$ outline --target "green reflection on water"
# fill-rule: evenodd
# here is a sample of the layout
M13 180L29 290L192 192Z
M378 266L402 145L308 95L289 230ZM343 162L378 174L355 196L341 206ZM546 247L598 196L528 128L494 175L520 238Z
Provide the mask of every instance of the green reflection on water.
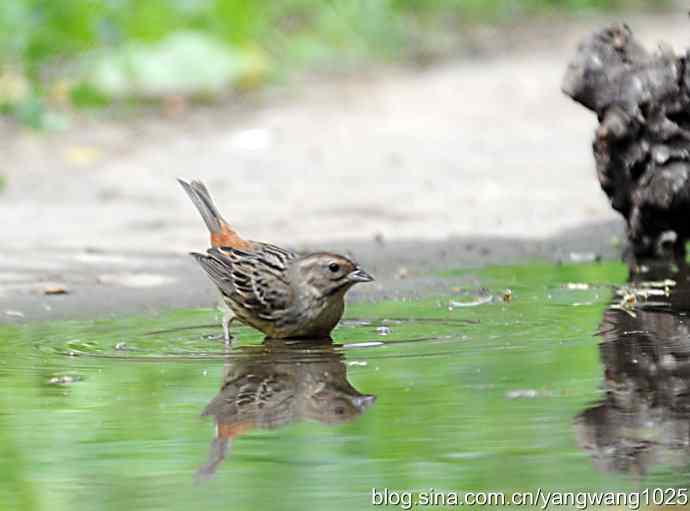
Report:
M628 270L616 263L586 265L503 267L446 274L449 292L429 299L356 304L348 309L348 320L335 333L335 347L310 352L329 374L345 371L332 385L352 393L377 395L376 403L345 421L321 420L306 411L305 398L293 408L289 419L232 430L231 448L211 479L197 485L194 475L206 461L215 434L214 418L199 418L202 411L217 396L226 372L247 367L247 356L271 365L258 334L244 327L236 331L239 340L229 360L224 360L224 346L208 337L220 333L215 310L182 310L154 317L135 317L104 321L47 323L0 327L0 480L0 509L216 509L304 509L306 503L324 509L367 508L372 488L507 491L630 488L639 483L629 477L595 471L589 455L576 447L572 419L601 395L602 370L595 335L614 286L624 282ZM318 378L307 385L305 372L294 366L281 384L285 395L321 392L329 386ZM482 287L495 294L511 288L511 302L498 300L474 307L448 307L451 301L472 301L463 291ZM676 476L667 474L655 482L673 483ZM376 331L382 324L391 329L387 336ZM309 368L308 357L293 363ZM585 282L591 286L566 286Z

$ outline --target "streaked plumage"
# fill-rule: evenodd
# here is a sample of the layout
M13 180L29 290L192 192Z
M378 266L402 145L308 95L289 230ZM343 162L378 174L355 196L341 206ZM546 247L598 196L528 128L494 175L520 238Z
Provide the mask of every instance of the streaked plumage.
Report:
M331 342L310 342L275 339L266 341L260 346L252 345L235 348L225 360L224 375L219 392L207 405L201 416L212 416L217 426L215 437L211 444L207 463L197 471L197 477L201 480L211 478L234 442L240 437L256 429L274 429L305 420L314 421L324 424L341 424L355 419L367 411L376 401L376 395L362 393L349 383L343 352L336 350Z
M374 280L371 276L346 257L337 254L322 252L304 255L269 244L242 239L220 215L206 187L199 180L189 183L179 180L201 214L211 233L211 248L204 254L192 253L214 283L232 314L224 319L226 340L229 336L227 324L236 319L261 331L269 337L282 338L310 337L315 338L328 336L342 316L344 309L344 295L355 283Z

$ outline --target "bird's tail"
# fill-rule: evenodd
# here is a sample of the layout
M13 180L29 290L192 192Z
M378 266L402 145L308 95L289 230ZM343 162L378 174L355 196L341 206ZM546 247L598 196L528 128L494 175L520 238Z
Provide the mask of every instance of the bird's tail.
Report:
M224 246L248 250L252 245L247 241L241 238L237 232L224 220L217 208L207 188L201 181L195 180L188 182L178 178L178 181L192 201L201 215L211 234L211 245L215 247Z
M214 475L219 465L226 457L229 446L231 443L228 438L220 437L216 437L211 443L209 455L207 463L197 470L196 477L195 477L197 484L211 479Z

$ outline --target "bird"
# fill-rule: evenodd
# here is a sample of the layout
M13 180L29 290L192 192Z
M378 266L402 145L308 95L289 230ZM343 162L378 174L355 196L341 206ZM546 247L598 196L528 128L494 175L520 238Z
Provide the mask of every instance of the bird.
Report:
M276 339L270 339L259 345L251 345L235 348L224 360L224 369L220 389L217 394L207 405L201 415L213 417L216 424L216 433L209 450L208 462L198 470L197 477L199 481L211 478L237 439L256 429L274 429L303 421L314 421L327 425L336 425L355 420L375 404L377 396L373 394L363 394L348 381L344 354L331 342Z
M236 320L260 331L268 338L288 339L293 338L327 338L341 319L345 308L344 294L357 283L373 282L374 278L349 257L329 252L318 252L303 254L271 244L242 238L221 215L205 185L196 179L190 182L178 178L180 184L200 213L210 233L211 247L204 253L190 252L220 292L222 301L227 308L222 321L225 343L231 343L230 324Z

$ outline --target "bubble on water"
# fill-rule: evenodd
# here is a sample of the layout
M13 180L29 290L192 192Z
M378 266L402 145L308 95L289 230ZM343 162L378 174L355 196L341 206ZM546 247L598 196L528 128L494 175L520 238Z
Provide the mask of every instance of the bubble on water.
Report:
M493 296L484 296L472 301L462 302L452 300L449 302L449 306L454 308L461 307L473 307L491 303L493 302Z
M391 333L391 329L389 327L385 326L381 326L376 329L377 334L381 336L385 336L390 334Z
M72 375L61 375L59 376L55 376L49 379L47 384L56 385L68 385L76 382L81 380L81 377Z
M506 397L509 399L531 398L535 398L538 396L538 392L534 389L515 389L517 390L512 390L506 393Z
M364 341L366 342L352 343L348 343L343 345L344 350L345 349L356 348L365 348L382 346L384 343L380 341Z

